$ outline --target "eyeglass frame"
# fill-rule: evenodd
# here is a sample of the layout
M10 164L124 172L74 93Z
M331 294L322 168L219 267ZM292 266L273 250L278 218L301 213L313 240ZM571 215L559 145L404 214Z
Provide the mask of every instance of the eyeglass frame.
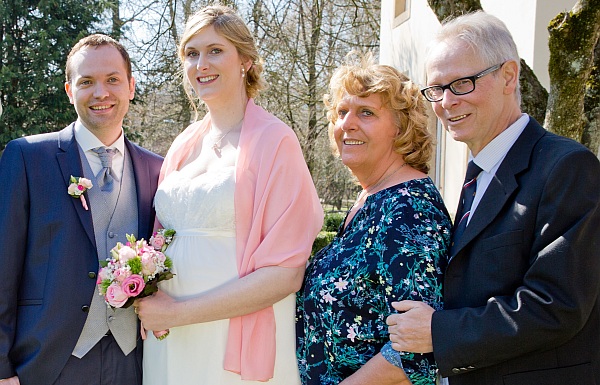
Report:
M445 90L448 89L455 95L459 96L464 95L471 93L475 90L476 86L476 80L486 75L494 72L501 68L506 62L505 62L492 66L474 75L470 76L463 77L456 79L449 83L445 85L434 85L426 87L420 90L421 94L430 102L438 102L443 99ZM471 90L467 92L459 92L455 91L452 87L453 84L460 81L464 81L465 80L470 80L473 86ZM432 100L427 96L426 92L431 89L442 89L442 95L440 98Z

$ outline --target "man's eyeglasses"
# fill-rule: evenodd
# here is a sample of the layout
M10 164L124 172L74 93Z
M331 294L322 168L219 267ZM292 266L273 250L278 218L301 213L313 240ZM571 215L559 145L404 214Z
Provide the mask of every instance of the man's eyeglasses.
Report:
M431 102L437 102L443 100L444 92L447 88L455 95L463 95L471 93L475 90L475 84L476 80L501 68L505 62L490 67L475 75L457 79L445 85L436 85L423 88L421 92L426 99Z

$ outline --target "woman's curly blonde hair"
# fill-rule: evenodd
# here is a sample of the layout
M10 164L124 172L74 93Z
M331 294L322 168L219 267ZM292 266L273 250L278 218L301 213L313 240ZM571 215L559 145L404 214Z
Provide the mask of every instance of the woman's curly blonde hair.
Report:
M338 155L333 136L333 129L338 118L337 107L342 98L347 94L360 97L367 97L373 94L380 95L384 106L393 112L398 130L398 134L393 141L396 153L403 155L405 162L410 166L425 173L429 173L429 162L433 153L433 138L427 127L428 119L425 102L418 87L406 76L391 66L375 64L372 55L361 55L351 52L347 57L347 64L341 66L334 73L330 81L329 93L324 96L324 101L327 111L327 117L329 121L329 134L334 152Z

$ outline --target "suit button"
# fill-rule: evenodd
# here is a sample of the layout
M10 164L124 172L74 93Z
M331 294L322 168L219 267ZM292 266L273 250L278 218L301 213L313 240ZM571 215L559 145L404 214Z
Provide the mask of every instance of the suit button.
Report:
M81 308L82 311L86 313L88 313L90 308L88 305L83 305Z
M96 278L96 273L92 271L91 270L88 274L88 277L93 279Z
M108 234L107 234L109 238L113 238L115 237L115 233L111 231L112 232L108 232Z

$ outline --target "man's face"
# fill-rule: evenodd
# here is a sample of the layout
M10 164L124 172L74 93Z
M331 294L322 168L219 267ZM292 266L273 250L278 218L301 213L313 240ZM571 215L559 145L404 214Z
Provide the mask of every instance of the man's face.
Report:
M438 117L454 139L466 143L475 155L499 134L514 122L514 109L515 105L514 88L506 87L505 65L496 71L481 77L475 81L475 89L470 93L463 95L454 95L449 88L444 90L443 99L437 102L432 102L432 107ZM427 86L436 85L446 85L457 79L477 74L489 67L465 43L455 40L438 44L429 55L426 68L427 78Z
M91 46L85 47L79 51L72 57L71 66L72 80L65 84L65 89L70 100L77 112L79 118L83 125L102 140L106 138L109 142L117 139L121 132L123 119L128 110L130 100L134 98L135 83L133 78L128 80L125 62L117 49L109 44L97 47Z

